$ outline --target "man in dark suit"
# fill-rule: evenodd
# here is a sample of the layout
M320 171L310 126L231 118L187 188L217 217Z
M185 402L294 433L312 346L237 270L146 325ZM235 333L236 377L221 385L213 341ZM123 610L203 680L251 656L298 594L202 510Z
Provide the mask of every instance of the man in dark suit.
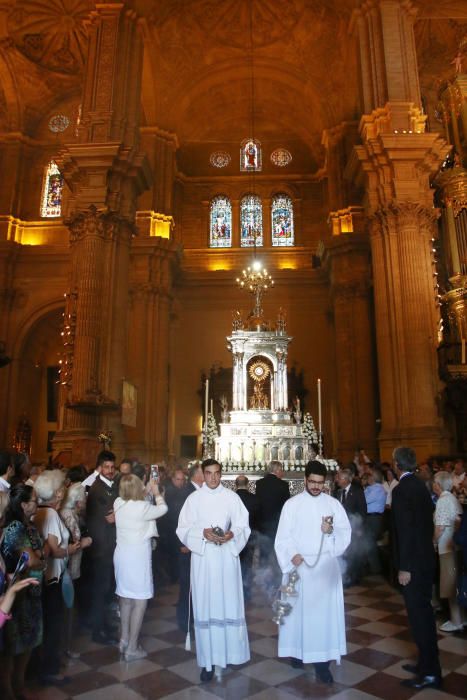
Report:
M399 447L394 450L393 460L399 479L399 486L393 491L392 502L392 518L395 567L398 573L398 580L401 585L413 637L419 652L418 662L414 665L409 664L403 665L404 669L415 674L415 678L402 681L402 685L416 689L428 687L440 687L442 682L434 614L431 603L432 586L435 569L435 554L433 546L433 505L429 494L424 484L415 476L416 464L416 454L411 448Z
M274 547L274 542L283 505L290 498L289 484L283 480L284 473L282 463L278 461L271 461L269 465L268 472L264 478L259 479L256 483L256 495L259 502L258 525L258 531L261 533L259 545L260 551L260 562L262 566L267 566L271 561L275 562Z
M239 475L236 479L236 490L237 494L248 511L249 515L249 524L251 532L248 542L240 554L240 560L243 580L244 598L247 603L251 598L252 574L252 570L254 551L256 544L257 519L259 512L259 504L258 497L248 490L249 479L244 475Z
M177 528L179 515L187 496L185 474L181 468L176 468L166 483L165 487L164 498L169 510L164 516L160 518L157 524L159 536L158 544L159 552L159 565L165 568L170 584L176 583L179 578L179 552L180 542L175 532Z
M343 558L346 563L346 568L343 578L345 587L359 584L365 553L363 545L363 526L367 512L367 508L366 501L363 489L357 481L353 480L353 474L351 469L347 468L343 468L338 471L336 478L338 489L335 496L342 504L349 518L352 530L351 543L343 556Z
M178 555L179 575L179 596L176 608L177 621L179 629L185 632L188 632L188 614L190 590L190 577L191 555L190 550L186 547L178 540L178 545L179 551ZM195 463L188 469L188 482L183 490L183 501L182 506L189 495L200 488L204 482L204 478L202 470L199 463Z
M113 556L116 544L116 531L113 505L118 493L118 485L115 481L115 455L108 451L102 451L98 456L96 467L100 472L88 492L86 511L86 521L89 534L92 538L92 544L89 551L92 585L91 595L92 601L92 641L103 644L113 644L118 641L105 623L105 612L107 604L111 602L115 587Z

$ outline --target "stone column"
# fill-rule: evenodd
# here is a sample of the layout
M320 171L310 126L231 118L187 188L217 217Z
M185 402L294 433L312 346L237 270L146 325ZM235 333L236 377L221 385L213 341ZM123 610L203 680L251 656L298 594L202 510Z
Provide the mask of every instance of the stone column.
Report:
M335 333L336 376L338 425L337 457L344 462L351 461L358 445L363 446L369 454L377 454L376 431L376 371L371 294L371 263L368 236L363 233L350 232L345 234L330 237L324 241L325 249L322 262L329 274Z
M150 185L150 175L147 163L139 151L139 122L142 64L142 43L136 15L125 3L97 5L91 14L89 44L83 92L82 113L77 142L66 146L57 161L71 191L66 218L70 231L72 265L69 290L75 294L76 321L71 374L61 395L61 429L56 435L54 449L71 451L73 461L92 463L92 452L98 449L97 430L110 429L114 435L112 445L118 452L124 448L124 433L120 418L122 383L125 372L128 338L128 287L130 243L135 231L134 223L137 196Z
M446 450L447 444L437 406L440 384L437 371L439 312L433 274L431 238L436 237L436 218L429 176L436 172L448 151L445 141L435 133L424 133L426 115L422 114L413 30L414 12L408 0L365 0L353 16L359 39L365 112L360 123L361 146L356 146L346 175L365 188L364 211L370 220L370 239L372 258L381 414L380 457L388 460L394 447L401 443L416 448L421 458Z

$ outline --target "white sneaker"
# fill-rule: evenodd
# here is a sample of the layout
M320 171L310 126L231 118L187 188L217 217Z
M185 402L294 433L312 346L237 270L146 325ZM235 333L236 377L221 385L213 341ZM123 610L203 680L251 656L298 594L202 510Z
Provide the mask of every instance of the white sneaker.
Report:
M124 654L124 660L128 662L139 660L146 658L148 654L145 650L140 647L133 651L127 649L127 650Z
M447 632L449 633L459 631L463 629L463 627L462 623L458 625L455 624L449 620L440 626L439 625L439 630L442 632Z

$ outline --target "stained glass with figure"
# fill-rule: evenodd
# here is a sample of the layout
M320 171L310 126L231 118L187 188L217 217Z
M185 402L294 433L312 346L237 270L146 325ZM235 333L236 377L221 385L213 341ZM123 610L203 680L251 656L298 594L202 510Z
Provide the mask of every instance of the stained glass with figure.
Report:
M261 199L256 195L248 194L241 201L240 215L241 227L241 247L263 246L263 233L262 208Z
M272 246L294 246L294 233L293 204L291 198L284 194L278 194L273 198L271 206Z
M261 145L259 141L255 139L247 139L242 142L240 152L240 171L260 171L262 168L262 164Z
M40 211L41 217L48 218L57 217L61 216L63 184L63 178L55 162L51 160L45 171L42 194Z
M231 247L232 243L232 208L230 200L222 195L218 195L211 201L210 216L210 247L215 248Z

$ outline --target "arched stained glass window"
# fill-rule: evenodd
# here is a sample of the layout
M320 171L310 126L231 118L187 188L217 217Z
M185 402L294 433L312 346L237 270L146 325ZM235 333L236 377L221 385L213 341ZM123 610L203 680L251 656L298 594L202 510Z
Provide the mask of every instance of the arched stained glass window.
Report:
M63 178L55 162L53 160L47 165L44 176L41 201L40 214L42 218L61 217L63 184Z
M210 248L217 248L231 247L232 243L232 208L230 200L226 196L218 195L211 200L210 215Z
M240 211L241 233L241 247L263 246L263 233L262 208L261 199L256 195L248 194L243 197L241 201Z
M242 142L240 150L240 171L261 171L262 165L261 143L255 139L247 139Z
M291 198L285 194L278 194L273 197L271 207L272 246L294 246L294 231L293 204Z

